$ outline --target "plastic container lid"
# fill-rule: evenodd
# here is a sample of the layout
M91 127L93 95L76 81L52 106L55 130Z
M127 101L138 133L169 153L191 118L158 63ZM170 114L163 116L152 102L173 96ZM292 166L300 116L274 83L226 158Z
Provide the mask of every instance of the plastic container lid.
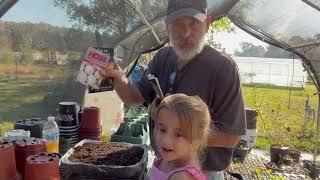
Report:
M16 130L9 131L4 133L4 137L5 139L10 138L30 138L30 131L26 131L22 129L14 129Z
M49 116L48 119L48 121L52 120L53 122L55 119L55 117L51 116Z
M77 102L60 102L59 105L77 105Z

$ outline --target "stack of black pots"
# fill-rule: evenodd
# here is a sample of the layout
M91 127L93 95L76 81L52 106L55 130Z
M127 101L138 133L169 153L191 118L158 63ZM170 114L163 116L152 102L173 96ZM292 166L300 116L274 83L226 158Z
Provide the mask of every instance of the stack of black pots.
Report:
M72 147L79 142L79 121L78 114L79 108L77 103L75 102L60 102L59 105L59 114L57 120L57 124L58 122L60 136L59 143L59 152L63 154L70 148Z

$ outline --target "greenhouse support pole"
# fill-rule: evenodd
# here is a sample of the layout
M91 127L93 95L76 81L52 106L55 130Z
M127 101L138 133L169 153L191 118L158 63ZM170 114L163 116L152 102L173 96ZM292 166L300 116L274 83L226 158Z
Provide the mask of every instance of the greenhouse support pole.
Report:
M318 91L318 111L317 120L316 135L316 139L315 148L314 152L313 163L316 163L316 159L318 150L318 144L319 132L319 128L320 112L320 94Z
M1 4L0 9L0 19L16 2L17 4L18 0L1 0L0 3Z
M126 0L124 1L128 3L127 4L134 10L132 11L135 11L140 19L150 30L154 37L157 41L160 45L161 43L161 42L153 27L150 24L147 19L140 10L137 6L135 6L134 2L130 0Z

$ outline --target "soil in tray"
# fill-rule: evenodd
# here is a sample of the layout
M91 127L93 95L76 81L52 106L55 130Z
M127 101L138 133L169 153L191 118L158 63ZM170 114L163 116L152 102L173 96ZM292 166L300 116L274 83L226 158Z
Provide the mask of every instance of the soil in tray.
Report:
M99 143L97 144L87 143L80 146L76 147L75 146L74 151L68 159L73 162L90 164L99 165L105 165L126 166L133 165L139 162L142 158L144 151L142 148L135 146L130 147L122 145L116 144L111 144Z

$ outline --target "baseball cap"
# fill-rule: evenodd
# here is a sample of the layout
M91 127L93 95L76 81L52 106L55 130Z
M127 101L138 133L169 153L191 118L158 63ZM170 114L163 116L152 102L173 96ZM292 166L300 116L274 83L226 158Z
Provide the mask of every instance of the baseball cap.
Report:
M178 18L179 17L186 16L193 17L201 21L202 21L206 18L207 12L207 0L169 0L168 2L167 13L166 22L171 22Z

